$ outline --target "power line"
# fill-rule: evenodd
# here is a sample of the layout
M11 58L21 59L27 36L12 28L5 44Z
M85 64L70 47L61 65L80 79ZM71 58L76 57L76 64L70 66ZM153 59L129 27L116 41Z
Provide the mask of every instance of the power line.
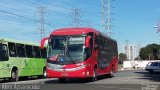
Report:
M94 3L92 2L88 0L75 0L77 1L84 4L89 5L93 5L96 6L94 5L99 6L97 3ZM87 2L85 1L89 1L90 2ZM98 1L99 1L100 0L98 0Z
M38 2L44 3L48 5L53 6L59 7L64 9L71 10L71 8L64 7L59 5L53 5L50 3L42 1L36 0ZM70 17L65 14L55 11L51 9L47 9L50 11L57 14L57 13L62 15L68 18L68 17Z
M59 5L55 5L54 3L54 5L50 3L42 1L36 0L38 2L44 3L49 5L59 7L65 9L71 10L71 8L64 7Z
M50 9L46 8L46 12L48 10L52 12L52 13L59 14L68 18L68 17L70 17L65 14L58 12L55 11ZM32 4L32 6L39 7L40 7L39 4L31 2L32 1L26 0L28 2ZM37 2L44 3L48 5L53 6L52 4L42 1L36 0ZM55 6L66 9L67 8L59 6L57 5L53 5Z
M6 13L12 15L22 18L34 21L35 20L24 16L21 16L21 15L9 12L8 11L0 10L0 12Z
M94 13L87 10L80 10L83 11L83 12L88 13L87 15L92 16L99 18L101 17L95 14L95 10ZM71 7L73 7L76 8L77 6L71 4L72 4L65 1L61 1L67 5ZM84 20L79 20L80 22L85 22L87 24L87 26L92 26L90 25L91 21L89 22L89 20L88 21L85 20L85 21ZM76 12L78 16L78 13L77 13L79 10L77 10L77 12L75 11L75 15L74 16L76 16ZM76 27L77 25L75 25ZM80 23L79 24L80 25ZM77 0L78 1L78 0ZM75 21L75 20L74 20ZM78 20L77 21L78 21Z
M78 7L67 2L62 0L61 2L62 2L67 5L74 8L76 8Z
M59 15L59 14L65 17L69 18L70 17L65 14L55 11L51 9L45 8L45 11L51 11L51 12ZM52 4L42 1L36 0L37 2L44 3L48 5L53 6ZM32 2L28 0L27 1L35 6L38 6L39 8L39 5ZM63 7L56 5L58 7L66 9L67 8ZM65 26L62 24L61 24L61 25ZM55 5L54 4L54 6L55 6ZM44 21L44 23L45 23L45 22ZM54 24L54 26L55 26L55 25Z
M70 17L65 14L55 11L54 11L50 9L47 9L50 11L57 14L58 13L63 16L68 17L66 18ZM95 14L85 10L82 10L87 13L88 13L88 15L96 17L100 17L99 16ZM38 0L36 0L37 2L44 3L48 5L53 6L53 5L53 4L46 2ZM58 5L54 5L55 6L65 9L71 10L71 8L65 7ZM75 9L75 6L71 4L64 1L62 1L62 2L71 7L74 7ZM36 4L30 1L29 1L30 3L36 5ZM86 22L87 23L86 21L79 20L82 22ZM76 24L75 26L77 26ZM72 10L73 10L73 9L72 8ZM74 14L74 16L75 16L75 15ZM80 24L79 23L79 25L80 25ZM28 1L28 0L27 0L27 1Z
M24 0L32 4L32 6L39 5L37 4L36 4L28 0Z
M34 19L30 18L17 14L10 12L2 10L0 10L0 12L6 13L12 15L22 18L33 21L38 22L40 22ZM43 23L45 24L49 26L51 25L47 23Z
M36 1L47 4L51 6L55 6L65 9L71 10L71 8L64 7L59 5L53 5L47 2L36 0ZM99 16L91 12L84 10L82 10L86 13L88 13L88 15L92 16L99 17ZM62 2L71 7L76 8L76 6L71 4L64 1L62 1ZM62 14L62 13L54 11L50 9L48 10L55 12L53 13L58 13ZM65 15L67 14L63 14L64 16L68 18L69 17Z
M87 14L91 16L98 17L99 19L99 16L95 14L95 10L94 13L87 10L81 10L85 12L85 13L89 13ZM71 7L76 8L78 8L74 5L72 5L72 4L65 1L62 1L62 2ZM83 3L87 4L86 3L86 2L81 2ZM82 1L79 1L80 2ZM77 1L78 1L78 0L77 0Z
M25 10L27 9L30 10L35 11L33 9L24 7L24 6L25 5L21 6L23 4L18 4L17 5L20 9L21 7L26 9ZM22 2L22 0L16 0L14 1L20 2L24 4L26 3ZM0 2L8 4L8 3L0 1ZM10 4L9 6L11 6Z

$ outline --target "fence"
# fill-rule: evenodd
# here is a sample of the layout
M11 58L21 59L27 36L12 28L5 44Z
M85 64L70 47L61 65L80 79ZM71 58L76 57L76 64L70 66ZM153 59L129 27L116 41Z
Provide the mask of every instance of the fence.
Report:
M149 62L153 62L158 61L160 62L160 60L144 60L146 61L140 60L135 60L133 61L123 61L123 69L126 69L124 70L129 69L144 69Z

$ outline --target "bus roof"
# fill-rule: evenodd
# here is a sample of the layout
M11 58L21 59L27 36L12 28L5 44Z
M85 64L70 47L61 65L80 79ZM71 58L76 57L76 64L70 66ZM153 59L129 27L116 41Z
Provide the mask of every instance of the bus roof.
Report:
M0 38L0 43L5 42L9 42L22 44L28 45L39 46L41 46L37 43L25 41L23 41L12 39L4 38Z
M98 33L100 32L92 28L88 28L78 27L76 28L63 28L55 30L50 34L53 35L75 35L86 34L90 32L93 32Z
M102 35L102 36L114 41L117 41L108 36L104 34L99 31L97 31L97 30L93 28L83 27L77 27L75 28L63 28L54 30L51 34L52 35L79 35L86 34L90 32L94 32L94 33Z

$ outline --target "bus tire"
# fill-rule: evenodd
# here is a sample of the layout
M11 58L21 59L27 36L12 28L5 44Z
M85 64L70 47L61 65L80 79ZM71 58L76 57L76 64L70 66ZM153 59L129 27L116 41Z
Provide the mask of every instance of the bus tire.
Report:
M113 66L109 74L108 75L109 78L112 78L114 76L113 72L114 74L113 70Z
M19 77L18 76L18 70L17 69L13 69L11 73L11 76L10 80L11 82L15 82L18 81Z
M42 78L46 78L47 76L46 77L47 74L45 66L43 69L43 74Z
M65 83L67 79L65 78L58 78L58 81L61 83Z
M93 77L91 79L92 82L97 81L97 77L98 77L97 73L97 69L95 68L94 67Z
M37 77L40 79L42 79L46 78L46 68L44 66L43 70L43 74Z

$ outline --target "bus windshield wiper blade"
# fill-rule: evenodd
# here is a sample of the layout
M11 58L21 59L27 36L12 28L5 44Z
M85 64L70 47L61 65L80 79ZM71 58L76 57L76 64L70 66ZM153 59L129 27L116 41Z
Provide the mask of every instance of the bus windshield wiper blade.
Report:
M67 37L66 40L65 53L65 59L67 57L67 53L68 55L70 60L74 65L75 63L72 59L68 51L68 42L70 37Z
M75 63L72 59L69 53L69 52L67 52L68 55L70 60L74 65Z

